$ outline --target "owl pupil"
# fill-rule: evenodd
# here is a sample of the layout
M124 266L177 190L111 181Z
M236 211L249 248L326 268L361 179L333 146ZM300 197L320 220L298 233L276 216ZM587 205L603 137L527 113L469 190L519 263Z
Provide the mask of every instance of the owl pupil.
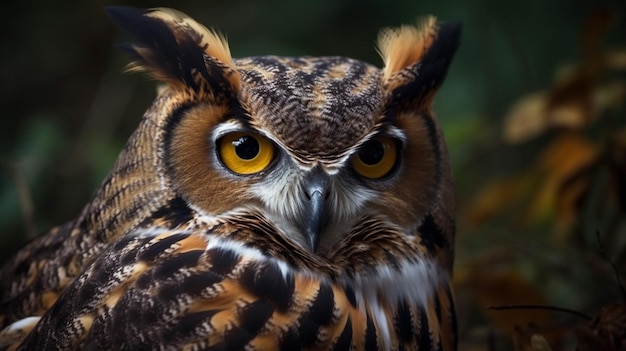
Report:
M254 158L258 155L259 151L259 144L257 140L253 137L249 136L243 136L238 139L232 142L235 148L235 151L238 157L245 160L249 160Z
M378 164L382 160L384 155L384 150L385 152L383 145L379 141L375 140L370 140L363 145L358 153L360 160L365 164L369 165L373 165Z

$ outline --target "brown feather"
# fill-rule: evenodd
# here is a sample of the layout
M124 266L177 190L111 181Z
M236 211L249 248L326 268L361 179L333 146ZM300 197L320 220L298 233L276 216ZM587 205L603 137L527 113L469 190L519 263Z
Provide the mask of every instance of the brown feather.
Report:
M386 81L395 73L419 61L431 45L437 33L437 22L435 16L426 16L418 26L404 26L397 28L388 28L381 31L378 38L377 45L378 50L384 61L383 78Z

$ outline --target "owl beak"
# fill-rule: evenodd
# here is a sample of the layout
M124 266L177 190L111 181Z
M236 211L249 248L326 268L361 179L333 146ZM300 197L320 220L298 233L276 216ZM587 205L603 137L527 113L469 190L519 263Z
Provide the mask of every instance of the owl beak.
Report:
M308 212L304 226L305 235L313 252L317 251L320 237L327 225L328 221L326 201L329 194L329 179L327 174L321 169L314 169L305 181L303 189L308 200L308 204L306 211Z

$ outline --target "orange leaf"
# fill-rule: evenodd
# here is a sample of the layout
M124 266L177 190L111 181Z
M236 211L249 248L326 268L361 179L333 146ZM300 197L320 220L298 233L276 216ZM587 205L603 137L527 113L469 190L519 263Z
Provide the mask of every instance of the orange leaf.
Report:
M513 105L505 117L504 126L504 138L507 142L514 143L518 143L530 139L539 135L545 131L550 125L547 116L547 108L548 96L546 92L535 92L522 97Z
M536 167L543 180L540 187L535 193L529 208L528 217L531 221L538 222L552 218L559 204L560 210L556 213L558 217L554 218L557 228L569 228L572 222L577 216L574 204L568 201L573 201L577 199L576 195L580 192L580 188L573 188L573 193L565 193L566 197L559 199L563 185L574 173L578 172L595 160L598 154L598 148L584 137L576 133L562 133L554 139L540 155Z

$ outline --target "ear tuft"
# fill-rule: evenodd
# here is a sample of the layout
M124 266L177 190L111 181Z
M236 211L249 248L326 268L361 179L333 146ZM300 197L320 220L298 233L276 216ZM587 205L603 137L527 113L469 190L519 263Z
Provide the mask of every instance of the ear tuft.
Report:
M419 99L423 106L428 108L434 95L444 79L453 57L460 43L461 26L458 22L438 23L434 17L430 16L422 20L419 26L406 26L396 29L387 29L382 31L378 40L378 49L385 63L382 77L384 86L391 94L391 98L397 103L412 103Z
M122 49L130 54L133 60L129 67L130 71L143 71L147 72L157 79L166 82L171 88L186 89L190 88L197 92L204 89L209 89L216 93L229 87L237 89L239 78L234 69L228 44L223 36L209 29L182 13L171 9L161 8L146 11L129 7L107 7L107 11L111 18L133 39L133 43L119 45Z
M405 68L417 62L424 54L432 44L437 34L436 19L434 16L426 16L418 26L410 26L406 25L399 28L388 28L381 30L378 37L377 44L377 49L383 60L385 66L383 71L384 79L387 80L392 74Z
M196 36L196 40L199 46L203 48L208 56L215 58L225 64L231 66L232 60L228 43L225 37L221 34L213 30L208 29L183 13L174 9L164 8L157 8L147 12L147 16L161 20L169 26L175 34L180 31L182 35L189 32L189 35Z

